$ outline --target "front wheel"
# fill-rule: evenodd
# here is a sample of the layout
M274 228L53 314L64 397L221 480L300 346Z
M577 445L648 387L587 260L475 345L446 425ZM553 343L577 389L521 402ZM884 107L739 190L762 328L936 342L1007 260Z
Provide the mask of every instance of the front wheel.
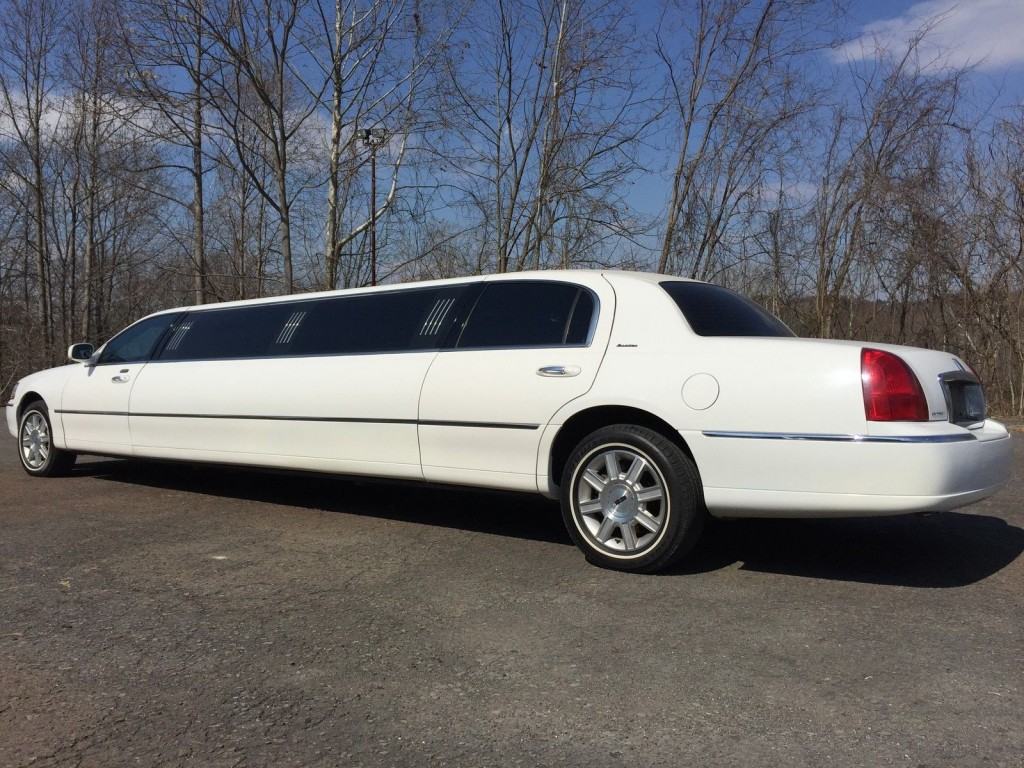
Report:
M56 448L53 444L51 424L45 402L38 400L27 405L21 416L19 424L19 456L23 467L29 475L52 477L68 474L75 463L76 457L74 453Z
M694 463L679 446L656 431L635 425L614 425L594 431L580 442L569 458L564 470L561 485L561 502L564 521L571 536L590 562L611 569L649 573L663 570L682 559L699 539L706 515L700 479Z

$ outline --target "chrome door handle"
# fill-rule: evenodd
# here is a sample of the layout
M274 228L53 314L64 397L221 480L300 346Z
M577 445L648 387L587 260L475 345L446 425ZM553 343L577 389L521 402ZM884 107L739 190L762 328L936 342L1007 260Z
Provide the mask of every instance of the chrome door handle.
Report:
M125 383L129 381L130 377L128 369L123 369L119 374L112 377L111 381L115 383Z
M581 369L577 366L572 366L552 365L542 367L537 371L537 375L545 377L570 377L579 375Z

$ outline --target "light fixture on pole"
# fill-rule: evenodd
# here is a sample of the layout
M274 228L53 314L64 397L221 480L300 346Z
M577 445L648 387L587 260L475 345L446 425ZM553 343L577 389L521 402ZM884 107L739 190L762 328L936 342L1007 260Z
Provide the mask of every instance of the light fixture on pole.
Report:
M371 167L371 187L369 209L370 235L371 285L377 285L376 223L377 214L376 201L376 157L377 149L386 143L388 136L386 128L382 127L363 128L359 132L363 145L370 149Z

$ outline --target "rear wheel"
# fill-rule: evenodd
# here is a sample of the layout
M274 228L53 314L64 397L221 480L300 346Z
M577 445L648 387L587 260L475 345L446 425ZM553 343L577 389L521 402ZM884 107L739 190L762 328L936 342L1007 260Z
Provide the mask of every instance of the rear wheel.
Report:
M43 401L37 400L27 405L21 416L19 424L19 456L23 467L30 475L51 477L69 474L77 456L73 453L56 448L53 444L52 431L47 408Z
M580 442L567 461L561 484L563 518L571 536L590 562L611 569L641 572L660 571L681 560L692 548L700 536L706 515L700 479L695 465L679 446L656 431L635 425L614 425L594 431Z

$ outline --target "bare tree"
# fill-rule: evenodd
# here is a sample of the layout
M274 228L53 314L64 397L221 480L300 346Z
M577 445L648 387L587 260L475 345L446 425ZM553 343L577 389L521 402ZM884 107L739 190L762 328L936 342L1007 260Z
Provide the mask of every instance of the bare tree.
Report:
M191 260L193 301L204 303L208 296L206 254L204 184L207 128L205 115L209 107L203 83L207 75L204 0L129 0L127 17L131 20L120 31L131 61L130 96L144 103L145 107L140 125L160 141L182 149L188 156L180 159L168 158L166 166L187 175L191 185L191 199L181 202L192 217Z
M798 70L801 57L823 45L824 24L817 17L824 4L815 0L671 0L662 17L656 37L656 52L664 72L676 156L657 267L659 272L682 271L692 277L713 275L712 259L733 216L763 189L766 172L785 151L788 127L814 107L814 94Z
M326 82L315 88L311 96L304 84L301 40L297 38L302 14L309 3L304 0L228 0L217 5L209 2L202 12L212 44L209 50L210 71L203 83L228 135L234 143L238 161L258 191L279 217L284 291L291 293L295 288L292 221L292 208L297 192L293 187L290 163L296 137L320 105ZM249 127L255 128L270 149L269 157L256 157L254 146L247 140ZM258 166L265 161L272 170L273 186L266 186Z
M47 190L44 172L47 150L44 132L49 129L48 122L56 113L57 67L56 55L60 39L64 6L53 0L10 0L0 21L0 98L6 118L5 138L15 141L26 162L8 162L4 172L26 186L30 202L26 203L26 221L32 221L31 237L35 254L37 305L45 353L52 356L54 342L48 264L49 255L46 226L47 213L46 206ZM8 159L17 157L8 153Z
M953 72L941 77L923 74L915 65L916 43L912 43L901 58L881 66L859 82L858 100L851 115L840 109L834 112L813 208L814 228L816 333L827 338L839 329L840 298L847 292L852 278L869 276L874 257L868 253L872 246L871 229L876 214L891 205L893 184L903 171L903 163L912 148L927 139L934 129L948 125L957 105L961 73Z
M493 268L500 272L554 263L568 265L584 255L578 246L608 237L633 237L637 230L619 196L625 178L638 167L634 149L650 119L644 95L634 80L628 62L632 52L625 31L628 21L620 6L608 2L586 3L572 0L543 2L528 6L500 1L474 10L473 42L457 37L446 58L445 131L437 150L458 205L478 218L479 269Z

